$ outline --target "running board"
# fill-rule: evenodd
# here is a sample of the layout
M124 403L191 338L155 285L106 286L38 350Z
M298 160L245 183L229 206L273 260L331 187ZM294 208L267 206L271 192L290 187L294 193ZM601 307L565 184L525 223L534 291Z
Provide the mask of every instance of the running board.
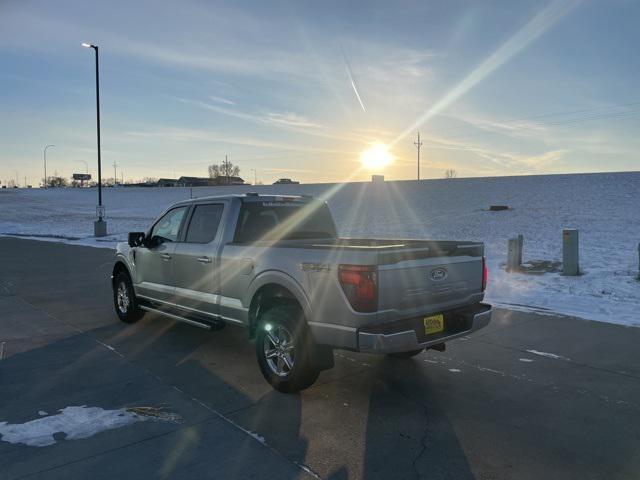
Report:
M147 311L168 317L178 321L182 322L205 329L210 331L211 326L207 324L192 320L181 317L164 311L149 307L148 306L140 305L140 308L145 311Z

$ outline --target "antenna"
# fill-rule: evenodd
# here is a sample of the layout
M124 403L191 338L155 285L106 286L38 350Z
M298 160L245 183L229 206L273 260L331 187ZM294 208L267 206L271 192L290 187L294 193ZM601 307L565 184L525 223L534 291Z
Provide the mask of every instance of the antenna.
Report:
M417 179L420 180L420 153L421 147L423 144L420 140L420 134L418 131L417 136L417 141L414 141L414 144L417 148Z

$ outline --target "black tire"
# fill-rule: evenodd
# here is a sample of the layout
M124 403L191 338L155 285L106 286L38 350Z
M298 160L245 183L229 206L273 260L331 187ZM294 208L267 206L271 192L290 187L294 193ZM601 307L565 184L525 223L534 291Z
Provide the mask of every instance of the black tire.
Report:
M400 352L387 354L389 357L401 359L405 359L413 357L425 351L424 347L423 349L415 350L404 352Z
M133 323L137 321L143 316L144 312L139 306L135 294L131 280L127 272L120 272L115 276L113 284L113 292L114 306L117 314L121 321L128 323ZM122 289L126 296L126 300L119 296Z
M265 311L260 317L257 328L255 342L257 360L264 378L278 391L286 393L298 392L307 388L313 384L319 375L319 370L312 365L310 354L312 346L306 327L305 319L297 306L293 305L276 305ZM267 351L275 356L267 358ZM292 348L290 352L285 350L291 346L292 341ZM274 338L280 342L273 342Z

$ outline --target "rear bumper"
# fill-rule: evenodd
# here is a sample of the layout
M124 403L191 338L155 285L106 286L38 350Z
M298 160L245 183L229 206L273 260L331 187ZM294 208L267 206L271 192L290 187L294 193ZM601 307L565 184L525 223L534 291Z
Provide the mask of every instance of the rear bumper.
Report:
M387 326L383 332L358 331L358 351L372 353L393 353L417 350L452 340L480 329L488 325L491 319L492 307L487 304L480 303L470 307L445 313L445 325L447 321L447 316L451 316L459 325L453 330L444 332L433 337L420 334L419 327L409 329L406 322L398 322L397 328L392 324ZM415 319L416 325L421 325L421 319Z

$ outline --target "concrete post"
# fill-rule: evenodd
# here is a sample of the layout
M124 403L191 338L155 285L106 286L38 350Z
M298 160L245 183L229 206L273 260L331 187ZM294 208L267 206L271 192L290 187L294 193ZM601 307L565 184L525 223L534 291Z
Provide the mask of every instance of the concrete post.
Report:
M94 222L94 236L97 237L103 237L107 235L107 222L102 219L99 220L95 221Z
M522 256L520 248L519 238L512 238L508 240L507 265L506 269L509 272L519 269L521 263L520 260Z
M562 234L563 246L563 275L568 276L576 276L580 274L579 263L579 237L577 229L564 229Z
M638 275L637 279L640 280L640 244L639 242L638 247L639 262Z

